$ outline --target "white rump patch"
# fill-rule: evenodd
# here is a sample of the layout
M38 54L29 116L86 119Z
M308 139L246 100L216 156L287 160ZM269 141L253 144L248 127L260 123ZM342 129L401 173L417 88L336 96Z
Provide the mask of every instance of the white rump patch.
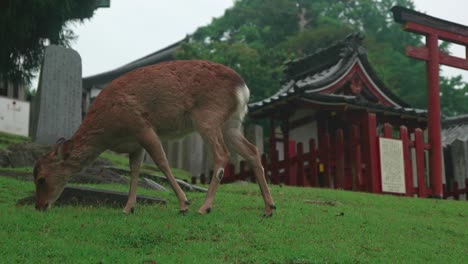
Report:
M245 84L242 85L237 87L236 91L236 95L237 101L238 102L237 107L235 111L225 123L224 129L234 128L240 128L243 120L248 111L248 105L250 94L250 92L248 88Z
M242 122L245 116L248 111L248 107L247 105L249 100L250 94L248 87L245 84L237 88L236 93L238 101L238 106L236 111L235 114L239 119Z

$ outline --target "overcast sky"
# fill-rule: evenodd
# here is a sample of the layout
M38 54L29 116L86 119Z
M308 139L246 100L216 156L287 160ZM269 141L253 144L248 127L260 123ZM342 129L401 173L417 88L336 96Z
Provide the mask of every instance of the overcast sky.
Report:
M91 20L81 23L72 24L72 28L78 36L77 41L71 46L81 54L83 66L83 76L89 76L113 69L165 47L184 38L188 34L193 33L198 27L209 24L213 17L218 17L223 15L225 9L233 5L234 0L174 0L168 1L156 0L111 0L111 7L98 9ZM465 25L468 25L468 1L452 0L413 0L417 10L433 16ZM463 74L465 80L468 81L468 73L464 73L464 71L443 66L443 75L450 75ZM458 56L464 56L464 48L455 46L451 51Z

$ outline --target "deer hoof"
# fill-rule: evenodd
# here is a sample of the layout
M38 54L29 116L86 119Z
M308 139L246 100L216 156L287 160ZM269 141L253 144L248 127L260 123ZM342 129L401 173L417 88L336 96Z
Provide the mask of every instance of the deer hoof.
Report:
M273 212L269 212L271 213L266 213L262 216L265 218L269 218L273 216Z
M205 209L200 209L199 208L198 213L203 215L204 214L209 214L211 212L211 208L207 208Z
M130 214L134 214L135 210L134 207L132 207L129 209L125 208L123 209L123 213L127 215Z
M183 209L179 211L181 215L185 216L186 215L188 214L188 209Z

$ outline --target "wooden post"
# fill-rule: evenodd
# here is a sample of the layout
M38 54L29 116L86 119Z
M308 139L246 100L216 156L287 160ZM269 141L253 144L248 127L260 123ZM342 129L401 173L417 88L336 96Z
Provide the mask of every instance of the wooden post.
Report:
M381 191L379 167L378 166L379 159L378 158L377 138L376 125L377 127L376 119L376 115L373 113L368 113L363 123L364 128L363 131L363 137L365 140L363 141L364 155L364 161L366 165L366 171L367 177L366 182L368 187L368 191L374 193L380 193Z
M404 161L405 181L406 191L405 195L408 196L412 196L413 194L413 182L412 167L412 163L410 159L410 153L409 140L408 129L404 126L400 126L400 139L402 140L403 156Z
M273 184L280 184L279 175L279 168L278 151L274 151L271 156L271 163L270 167L271 173L271 180Z
M417 173L418 185L418 196L421 197L426 197L425 183L424 172L424 148L423 135L422 130L418 128L418 129L415 130L415 138L416 160Z
M363 190L364 184L362 176L362 159L361 155L362 155L360 139L360 133L359 126L353 125L351 129L350 142L351 146L351 158L352 180L352 185L353 190Z
M335 157L336 171L335 188L344 189L345 173L345 163L344 138L343 131L342 129L338 129L335 133Z
M314 187L318 186L317 164L317 155L316 144L314 139L310 139L309 142L309 158L310 178L310 185Z
M297 177L298 177L297 173L297 169L296 148L296 142L294 141L289 141L287 145L288 145L288 158L284 160L288 162L286 163L285 164L285 171L287 179L286 178L286 183L291 186L297 186Z
M385 123L384 126L384 137L387 138L392 139L393 137L393 126L390 124L389 123Z
M303 146L302 142L301 142L297 144L297 153L296 157L297 165L297 186L305 187L305 182L304 163L304 153Z
M439 80L439 59L438 36L434 34L426 36L426 44L429 50L429 59L427 63L428 97L428 114L430 122L428 122L429 138L429 143L431 147L430 156L430 176L431 188L433 191L433 196L441 198L442 196L442 160L441 127L440 93Z
M322 163L324 168L325 184L326 187L332 188L332 184L333 184L332 180L331 171L331 166L330 161L331 163L331 158L330 135L327 133L322 136L320 143L320 147L321 155L320 153L321 161Z

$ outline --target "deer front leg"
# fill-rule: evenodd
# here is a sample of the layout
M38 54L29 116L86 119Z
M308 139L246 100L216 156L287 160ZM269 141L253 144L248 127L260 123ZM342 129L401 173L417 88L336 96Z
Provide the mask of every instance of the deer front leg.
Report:
M130 186L127 203L123 210L124 213L127 214L134 211L134 209L136 202L136 193L138 182L139 172L140 168L143 158L144 150L142 149L140 150L129 154L129 163L131 174Z
M166 177L171 185L178 199L181 213L185 213L189 210L187 206L189 203L185 194L178 184L170 169L168 162L161 143L160 139L152 128L147 128L137 135L138 140L143 147L149 154L154 162L157 166L163 173Z

